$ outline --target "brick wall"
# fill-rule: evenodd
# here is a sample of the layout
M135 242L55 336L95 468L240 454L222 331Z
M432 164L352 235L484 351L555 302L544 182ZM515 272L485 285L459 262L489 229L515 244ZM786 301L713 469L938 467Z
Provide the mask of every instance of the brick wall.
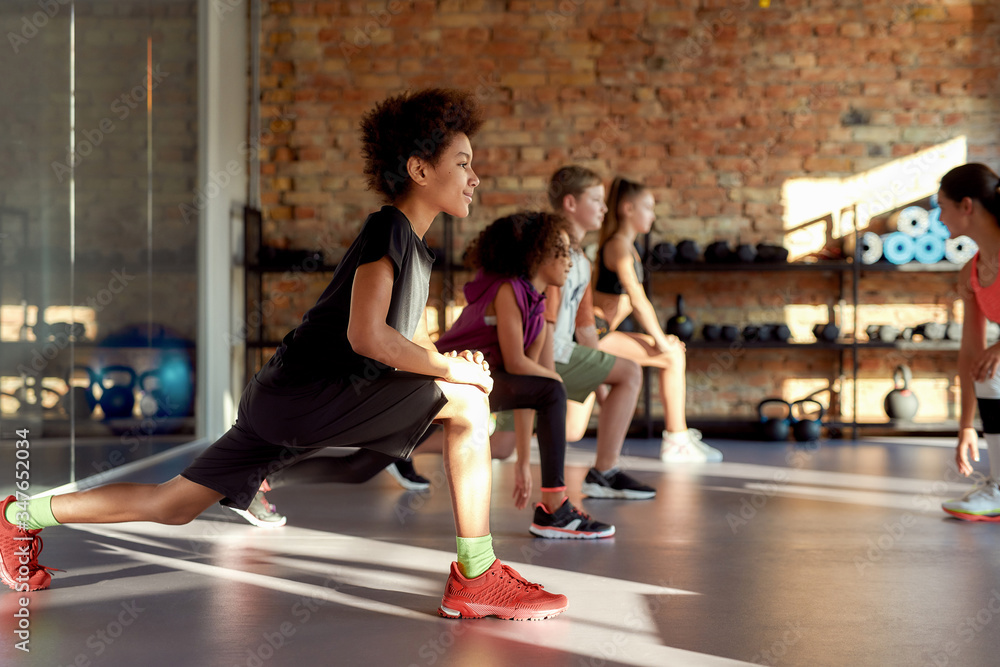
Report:
M477 91L490 119L474 143L476 169L482 180L471 217L458 223L456 251L484 224L517 208L541 205L548 176L567 161L587 165L608 178L621 173L649 184L657 200L657 239L783 240L787 206L784 185L797 178L833 179L855 177L960 136L966 139L968 159L997 164L1000 153L1000 104L998 100L1000 8L996 3L955 0L948 2L778 0L767 10L748 0L679 0L656 2L438 0L379 0L363 3L277 1L264 4L262 108L266 147L261 168L267 239L311 248L320 236L346 247L377 200L364 190L357 132L359 116L380 99L405 89L437 85L460 86ZM656 282L655 301L666 317L675 292L683 290L702 317L753 318L742 288L733 293L687 276ZM837 279L820 273L755 277L769 291L792 284L802 302L826 304L841 290ZM749 376L735 399L712 387L688 400L691 413L747 412L763 395ZM927 303L917 290L935 290L933 304L943 305L942 283L904 285L866 292L866 299ZM778 355L748 358L764 373L800 374ZM295 308L283 325L293 325L308 305L307 286L299 285ZM937 383L955 361L946 355L927 371ZM828 373L832 363L818 359L815 373ZM440 231L431 229L429 242L440 245ZM692 369L704 362L692 355Z

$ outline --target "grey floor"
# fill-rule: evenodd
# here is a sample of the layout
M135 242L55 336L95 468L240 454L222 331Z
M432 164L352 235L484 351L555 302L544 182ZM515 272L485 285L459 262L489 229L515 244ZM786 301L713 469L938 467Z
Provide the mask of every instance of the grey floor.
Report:
M497 554L528 577L569 596L570 609L557 619L532 623L445 620L435 614L454 549L453 524L439 457L417 456L417 466L435 481L430 493L406 493L385 473L360 486L314 485L276 490L269 495L290 521L283 529L252 528L226 509L214 508L183 528L140 523L46 529L41 563L61 568L50 590L30 594L30 654L16 650L11 640L18 595L0 592L0 665L240 667L338 665L533 665L574 667L743 664L794 665L996 665L1000 645L1000 525L964 523L947 517L938 509L941 498L959 494L968 486L951 471L951 441L926 439L822 442L816 448L716 440L727 460L720 464L666 466L658 461L655 441L629 440L623 461L637 476L660 489L650 501L580 501L579 486L592 458L592 440L570 448L566 473L572 499L596 517L616 524L619 533L612 539L588 542L540 540L528 535L529 511L516 511L509 500L512 464L494 462L493 531ZM133 473L136 480L162 481L184 467L183 455Z

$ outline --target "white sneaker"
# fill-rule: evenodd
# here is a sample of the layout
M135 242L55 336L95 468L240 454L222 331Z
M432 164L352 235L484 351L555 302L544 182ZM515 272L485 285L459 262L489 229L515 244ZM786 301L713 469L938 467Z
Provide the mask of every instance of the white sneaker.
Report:
M941 505L944 511L963 520L972 521L1000 522L1000 488L997 481L991 478L986 478L975 486L960 499L946 501Z
M674 463L685 462L703 463L708 461L707 453L699 446L697 442L688 431L669 434L665 430L662 435L660 457L661 461Z
M702 441L702 433L696 429L688 429L688 433L698 448L702 450L705 453L707 462L721 462L723 459L723 455L721 451L715 448L710 446Z

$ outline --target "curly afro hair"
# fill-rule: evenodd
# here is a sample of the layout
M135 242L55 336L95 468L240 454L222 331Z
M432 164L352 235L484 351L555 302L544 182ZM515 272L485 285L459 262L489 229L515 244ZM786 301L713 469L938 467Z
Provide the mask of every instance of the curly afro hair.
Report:
M363 145L361 150L365 161L364 172L368 178L368 188L381 193L391 204L410 191L412 183L405 166L410 156L417 156L435 165L440 161L444 149L456 134L463 133L471 138L483 124L482 112L474 94L465 91L437 88L402 94L386 99L364 115L360 125Z
M543 262L552 256L568 253L569 248L562 245L559 232L569 233L569 225L561 215L543 212L521 212L494 221L480 233L479 237L470 244L465 254L465 264L471 269L481 269L486 272L510 277L533 276Z

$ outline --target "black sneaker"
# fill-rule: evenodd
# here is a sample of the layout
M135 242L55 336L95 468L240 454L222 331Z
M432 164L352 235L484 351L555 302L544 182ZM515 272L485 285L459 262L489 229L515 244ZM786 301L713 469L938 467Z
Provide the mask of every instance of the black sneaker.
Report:
M588 472L582 487L583 494L592 498L642 499L653 498L656 494L656 490L652 487L643 484L615 467L608 474L602 474L595 468L591 468Z
M585 513L574 507L567 498L554 513L549 513L542 503L537 503L534 514L534 521L529 529L532 534L540 537L574 539L592 539L610 537L615 534L615 527L595 520Z
M408 490L415 491L420 491L430 489L430 481L416 472L411 460L398 459L385 468L402 487Z

